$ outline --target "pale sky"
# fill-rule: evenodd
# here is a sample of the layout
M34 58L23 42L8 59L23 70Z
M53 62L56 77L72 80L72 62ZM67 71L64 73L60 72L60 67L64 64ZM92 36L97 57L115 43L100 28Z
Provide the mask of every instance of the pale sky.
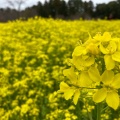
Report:
M26 1L25 4L23 4L21 7L23 9L29 6L29 7L35 5L38 3L38 1L40 1L40 2L44 3L45 0L24 0ZM10 5L7 3L7 0L0 0L0 8L6 8L6 7L10 7ZM97 4L97 3L107 3L111 1L116 1L116 0L92 0L94 4ZM82 1L89 1L89 0L82 0ZM65 0L65 1L68 1L68 0ZM12 0L11 1L12 1ZM13 0L14 1L14 0Z

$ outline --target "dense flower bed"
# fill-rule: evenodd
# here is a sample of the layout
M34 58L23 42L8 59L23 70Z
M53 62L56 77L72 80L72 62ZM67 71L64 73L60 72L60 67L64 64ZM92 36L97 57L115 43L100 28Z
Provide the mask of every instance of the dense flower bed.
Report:
M120 25L120 21L108 21L104 20L92 21L84 21L80 20L72 21L68 21L48 19L44 19L35 17L37 18L22 21L18 20L13 22L3 23L0 24L0 120L78 120L85 119L86 113L87 115L86 106L90 112L95 107L91 103L91 99L83 104L80 100L76 106L71 100L65 101L62 94L56 94L59 89L60 82L66 79L63 75L63 70L70 65L69 58L71 58L72 52L74 49L81 41L84 42L88 39L89 35L93 36L99 32L104 33L106 30L116 37L120 37L120 31L119 27ZM115 113L111 108L104 113L104 111L102 115L103 119L109 119L113 120L114 118L119 119L119 109ZM82 97L83 101L85 101ZM68 66L65 65L68 64Z

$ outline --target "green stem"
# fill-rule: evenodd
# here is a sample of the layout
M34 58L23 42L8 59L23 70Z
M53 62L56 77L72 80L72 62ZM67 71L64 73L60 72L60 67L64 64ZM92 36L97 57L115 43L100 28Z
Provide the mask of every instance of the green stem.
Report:
M88 112L88 114L89 120L93 120L91 113Z
M108 106L104 108L101 110L101 114L103 112L108 108L110 107Z
M86 104L85 105L87 112L89 120L93 120L91 112L89 112L87 107Z
M98 103L97 106L97 120L101 120L101 103Z

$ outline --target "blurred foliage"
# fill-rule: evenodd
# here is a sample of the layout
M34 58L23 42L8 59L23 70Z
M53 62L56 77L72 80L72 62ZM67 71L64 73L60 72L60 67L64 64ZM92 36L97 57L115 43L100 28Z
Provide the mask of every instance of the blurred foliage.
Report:
M5 22L11 20L15 20L20 18L25 19L32 18L30 17L40 16L46 18L51 18L49 17L56 19L58 18L68 20L72 20L79 19L81 18L86 20L97 19L106 19L110 20L115 19L120 19L120 2L119 0L113 1L111 1L107 3L103 3L93 4L95 3L91 0L87 1L79 0L68 0L67 2L64 0L47 0L43 3L39 1L37 4L30 7L26 7L25 9L21 9L22 5L27 4L23 2L24 1L20 2L22 0L17 0L17 3L18 8L15 9L15 4L16 2L11 0L9 0L8 4L12 3L14 6L14 7L10 8L1 8L0 11L0 21Z

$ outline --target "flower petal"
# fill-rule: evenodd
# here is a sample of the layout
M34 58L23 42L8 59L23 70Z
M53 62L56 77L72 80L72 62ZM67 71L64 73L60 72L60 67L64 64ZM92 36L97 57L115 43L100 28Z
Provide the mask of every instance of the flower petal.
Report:
M110 42L107 48L108 48L111 54L115 52L117 49L117 45L115 41L110 41Z
M92 81L89 76L88 72L82 71L84 72L81 72L79 81L78 85L81 87L87 87L91 85L92 83Z
M104 45L100 44L100 51L104 54L109 54L109 50L106 48L102 46Z
M111 34L108 32L104 32L102 38L103 41L110 41L111 37Z
M74 71L74 68L72 66L71 68L63 70L64 77L65 76L66 76L70 79L71 83L75 84L77 81L77 76Z
M118 108L119 104L119 95L114 91L110 91L112 92L108 92L106 99L106 103L109 104L107 105L113 108L115 110Z
M76 89L71 88L67 89L64 93L64 97L66 100L70 99L73 95L75 91L75 90Z
M73 57L73 63L78 70L83 70L85 66L84 65L84 61L81 57L81 56L77 57Z
M116 74L112 83L111 84L112 87L117 89L120 88L120 73Z
M104 58L107 71L108 70L110 70L114 68L115 66L115 62L112 58L111 55L105 55Z
M88 52L94 55L100 54L99 53L99 49L97 45L92 43L91 42L88 46L87 44L86 50L87 48Z
M115 52L112 56L112 59L118 62L120 62L120 51Z
M86 50L85 47L81 46L77 46L74 50L72 54L72 56L79 56L83 54L86 54Z
M107 94L107 89L106 88L102 88L98 90L93 96L93 101L97 103L101 102L106 98Z
M77 89L74 94L73 101L75 105L77 104L79 96L80 96L80 91L81 90Z
M101 79L98 69L95 67L91 67L88 71L88 73L91 79L95 82L100 82L101 80Z
M110 85L110 84L113 80L114 76L114 72L113 71L109 71L108 70L104 71L104 73L102 75L102 82L106 85Z
M60 85L60 90L61 92L65 92L66 90L70 88L65 82L61 82Z
M86 67L91 66L93 63L94 65L95 60L93 56L89 57L85 60L85 62L84 63Z

